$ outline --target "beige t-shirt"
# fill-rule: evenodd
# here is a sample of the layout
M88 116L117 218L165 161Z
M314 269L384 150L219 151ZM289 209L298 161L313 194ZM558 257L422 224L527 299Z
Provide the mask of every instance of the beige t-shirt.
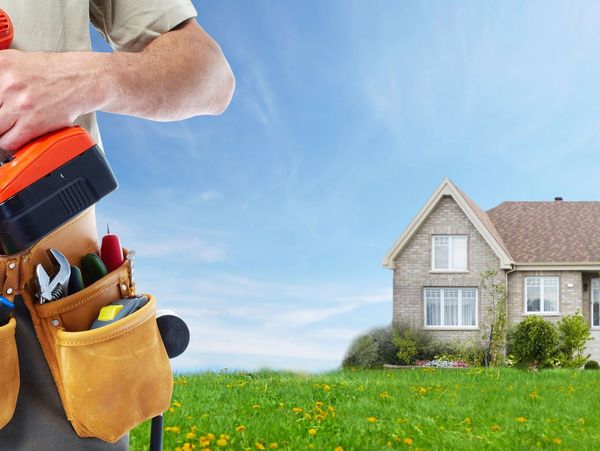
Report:
M196 10L190 0L0 0L0 8L8 14L14 26L15 34L11 48L26 51L43 51L54 52L91 50L90 32L89 27L90 22L105 38L115 51L140 51L155 38L170 30L185 20L196 16ZM77 118L76 123L88 129L98 144L102 145L94 112Z

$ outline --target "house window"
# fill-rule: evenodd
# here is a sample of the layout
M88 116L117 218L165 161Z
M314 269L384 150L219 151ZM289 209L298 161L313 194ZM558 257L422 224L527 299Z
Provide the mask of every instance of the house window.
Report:
M592 305L592 327L600 327L600 279L592 279L591 285L592 289L592 299L591 297Z
M459 271L466 271L467 267L467 235L434 235L432 245L432 270Z
M526 313L559 313L559 281L558 277L525 277L525 291Z
M473 328L477 326L477 288L425 288L425 327L444 327Z

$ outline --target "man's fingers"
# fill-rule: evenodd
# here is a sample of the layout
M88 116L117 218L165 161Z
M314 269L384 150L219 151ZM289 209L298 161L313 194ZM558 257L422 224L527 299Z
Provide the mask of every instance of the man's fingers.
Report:
M14 126L16 122L16 118L12 117L14 116L8 112L5 106L0 105L0 136L4 134Z
M0 148L13 153L19 149L22 145L26 143L29 139L24 133L18 123L15 123L9 130L0 136Z

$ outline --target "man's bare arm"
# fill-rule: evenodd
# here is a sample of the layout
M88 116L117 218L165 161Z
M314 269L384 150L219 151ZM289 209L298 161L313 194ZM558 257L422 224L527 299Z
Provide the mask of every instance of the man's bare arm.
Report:
M194 20L189 20L153 41L142 51L135 53L124 52L110 53L84 52L49 53L8 50L0 52L0 147L12 151L39 135L72 124L80 115L99 110L162 121L178 120L198 115L214 115L222 113L229 105L235 85L233 74L219 47Z

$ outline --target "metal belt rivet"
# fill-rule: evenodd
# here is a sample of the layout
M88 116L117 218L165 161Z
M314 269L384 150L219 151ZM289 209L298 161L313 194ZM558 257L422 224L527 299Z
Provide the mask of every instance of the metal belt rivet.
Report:
M8 266L9 268L10 269L14 269L16 267L16 263L12 262L11 263L10 262Z
M126 284L121 284L121 289L122 291L126 291L127 289L127 288Z
M13 289L12 288L8 288L6 291L6 293L10 295L11 294L13 293Z
M53 322L51 322L54 327L58 327L60 323L59 320L55 319L53 320L51 321Z

